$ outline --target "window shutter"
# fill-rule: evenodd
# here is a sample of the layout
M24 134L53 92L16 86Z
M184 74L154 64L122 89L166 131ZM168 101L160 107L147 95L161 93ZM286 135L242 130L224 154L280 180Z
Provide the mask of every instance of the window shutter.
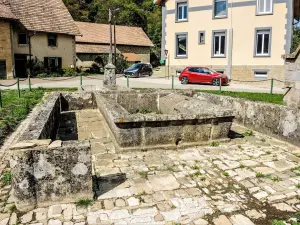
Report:
M46 68L50 67L48 65L48 57L44 57L44 67Z
M58 68L62 68L62 58L60 57L58 57Z

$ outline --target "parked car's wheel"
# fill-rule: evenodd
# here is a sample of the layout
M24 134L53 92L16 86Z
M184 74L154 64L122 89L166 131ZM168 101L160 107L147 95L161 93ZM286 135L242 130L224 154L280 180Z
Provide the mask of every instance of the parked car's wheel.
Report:
M181 80L181 84L188 84L189 82L188 78L186 77L182 77Z
M216 79L213 79L212 83L214 87L215 86L220 86L220 79L214 78Z

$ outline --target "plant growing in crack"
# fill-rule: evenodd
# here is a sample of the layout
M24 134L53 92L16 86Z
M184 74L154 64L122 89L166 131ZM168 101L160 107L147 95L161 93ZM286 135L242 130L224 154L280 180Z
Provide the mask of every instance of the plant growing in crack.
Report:
M139 174L142 178L147 179L148 177L148 173L144 171L140 171Z
M230 176L229 175L229 173L225 171L224 173L223 171L223 175L226 177Z
M252 130L248 131L250 130L248 130L243 133L241 134L246 137L249 136L254 136L254 134Z
M86 208L87 208L93 204L93 200L87 199L82 199L78 201L77 200L76 205L77 207Z
M212 141L214 142L211 143L211 147L217 147L221 144L218 142Z
M1 182L2 182L4 186L12 184L11 183L12 179L12 175L10 171L5 171L1 176Z

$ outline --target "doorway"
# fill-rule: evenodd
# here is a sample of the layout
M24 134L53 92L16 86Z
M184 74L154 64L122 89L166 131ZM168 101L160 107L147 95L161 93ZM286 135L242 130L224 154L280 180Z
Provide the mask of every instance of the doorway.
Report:
M15 55L15 69L16 77L22 78L26 78L27 76L27 55Z

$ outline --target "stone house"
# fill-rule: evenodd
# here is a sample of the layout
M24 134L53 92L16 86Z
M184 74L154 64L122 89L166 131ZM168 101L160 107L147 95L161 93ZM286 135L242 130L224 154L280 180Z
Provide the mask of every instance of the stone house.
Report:
M284 61L281 57L282 54L290 53L292 38L294 20L299 20L299 0L234 0L230 1L224 0L155 0L155 3L162 7L162 47L161 58L174 69L179 69L189 65L198 65L207 66L219 72L225 72L232 80L244 80L255 81L261 79L269 79L273 78L284 80ZM165 50L169 50L166 61Z
M24 1L16 0L0 0L0 78L3 79L17 77L26 77L28 73L30 58L36 62L40 61L40 64L46 68L57 68L74 67L76 62L75 40L75 36L80 34L78 29L64 4L61 0L28 0Z
M82 36L76 36L77 67L82 68L89 68L93 64L95 59L100 55L109 54L110 50L110 33L108 24L104 24L81 22L75 22ZM132 62L141 62L150 63L150 49L153 45L153 44L142 28L138 27L121 26L117 25L116 28L116 38L117 48L116 52L123 54L127 61ZM114 42L114 35L113 40Z

